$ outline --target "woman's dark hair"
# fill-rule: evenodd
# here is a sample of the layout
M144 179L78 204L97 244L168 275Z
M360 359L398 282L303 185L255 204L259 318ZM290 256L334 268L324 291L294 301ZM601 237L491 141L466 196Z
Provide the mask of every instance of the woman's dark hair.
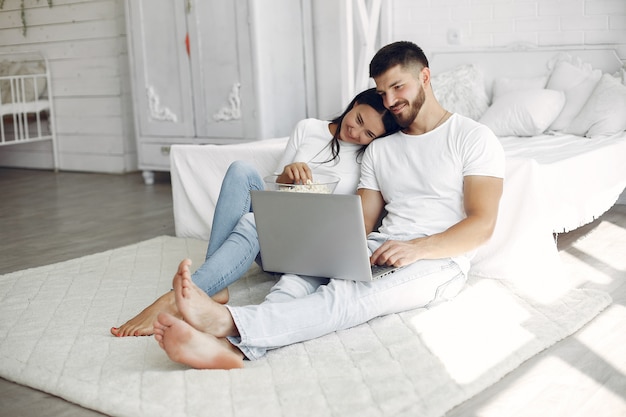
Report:
M332 120L331 123L337 124L337 128L330 143L332 157L328 160L323 162L329 162L339 158L339 151L340 147L339 138L343 119L353 108L356 104L367 105L373 108L378 114L382 115L382 120L385 131L382 135L376 138L387 136L400 130L400 127L393 116L384 105L382 98L377 92L375 88L370 88L356 95L343 112L342 114ZM365 150L366 146L363 146L357 153L358 160Z

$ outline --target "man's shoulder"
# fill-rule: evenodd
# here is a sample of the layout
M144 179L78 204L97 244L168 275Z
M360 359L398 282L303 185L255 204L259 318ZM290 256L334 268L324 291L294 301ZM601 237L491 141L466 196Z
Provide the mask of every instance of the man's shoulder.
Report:
M461 136L472 136L480 138L484 138L488 140L497 140L496 136L490 128L484 124L483 124L466 116L454 113L454 121L456 128L456 132Z
M462 126L469 129L472 128L483 127L487 127L487 126L467 116L458 113L454 113L453 117L456 123L460 126Z

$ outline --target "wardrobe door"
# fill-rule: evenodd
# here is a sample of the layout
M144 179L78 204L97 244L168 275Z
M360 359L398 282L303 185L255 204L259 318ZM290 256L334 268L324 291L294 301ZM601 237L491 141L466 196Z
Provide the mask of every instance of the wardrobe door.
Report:
M191 77L190 72L190 59L186 46L187 24L187 6L185 1L159 0L134 0L126 2L129 43L129 58L131 62L131 73L136 126L140 142L146 137L154 137L158 142L158 137L191 137L195 136Z
M300 0L242 0L234 1L212 0L190 1L191 7L188 13L196 126L198 141L216 143L228 143L289 135L296 123L307 116L307 97L304 61L304 45L303 12Z
M254 90L250 46L247 1L202 0L192 2L188 17L194 95L196 135L200 138L215 138L210 142L217 143L234 139L251 139L254 135L255 115ZM246 129L246 124L252 127L250 133Z

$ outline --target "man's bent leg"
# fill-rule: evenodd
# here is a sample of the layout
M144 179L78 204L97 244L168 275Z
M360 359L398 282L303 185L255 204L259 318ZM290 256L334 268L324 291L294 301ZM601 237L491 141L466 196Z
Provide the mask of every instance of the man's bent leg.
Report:
M290 274L284 274L274 286L270 290L266 297L264 302L279 302L290 301L295 299L302 298L316 291L320 285L326 285L330 280L327 278L323 278Z

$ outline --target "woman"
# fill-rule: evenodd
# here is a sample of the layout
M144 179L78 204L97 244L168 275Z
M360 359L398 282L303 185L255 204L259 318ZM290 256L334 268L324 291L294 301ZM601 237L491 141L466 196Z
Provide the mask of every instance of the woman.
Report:
M299 183L314 179L314 174L332 174L342 178L334 193L354 194L358 183L360 168L360 159L365 147L375 139L395 132L400 129L392 115L384 106L381 98L373 88L361 92L355 97L340 116L329 122L315 119L306 119L299 122L291 135L279 165L278 183ZM229 168L224 178L215 212L205 261L192 276L193 282L220 303L228 302L228 286L244 274L259 255L259 246L250 203L250 190L265 188L263 180L252 165L236 160ZM116 336L136 336L153 334L153 324L159 312L165 311L180 317L175 304L174 293L170 291L162 296L136 316L118 328L111 328L111 333Z

